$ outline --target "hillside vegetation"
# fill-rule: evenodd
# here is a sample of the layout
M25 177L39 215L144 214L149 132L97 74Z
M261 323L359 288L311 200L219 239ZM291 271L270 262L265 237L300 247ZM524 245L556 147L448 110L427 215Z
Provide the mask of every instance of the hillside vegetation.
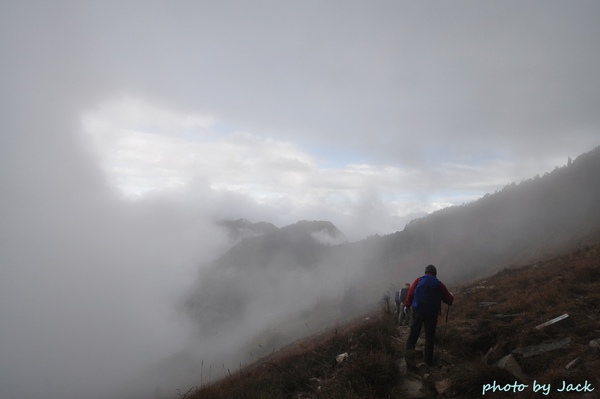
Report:
M443 315L438 326L436 353L437 366L428 369L416 359L406 358L404 347L407 329L396 325L388 295L383 297L378 311L337 326L320 334L296 342L271 354L240 370L223 370L224 379L213 383L199 381L199 386L178 396L190 399L245 398L428 398L440 397L473 398L541 397L542 391L534 392L534 383L548 387L548 398L596 398L600 389L600 350L598 342L600 338L600 246L589 246L560 257L520 267L507 268L488 278L453 288L456 304L449 309L447 326ZM566 346L535 355L523 355L523 348L569 340ZM495 364L510 353L518 368L504 369ZM542 328L535 327L564 314L568 315L567 322ZM494 384L504 387L512 386L511 392L489 391L482 395L483 386ZM580 386L582 391L558 392L564 385Z
M413 281L427 264L435 264L445 285L456 287L489 276L484 288L474 289L458 288L457 307L451 309L448 338L458 331L462 342L457 338L447 342L449 352L461 348L461 357L471 362L473 356L481 356L499 341L495 354L517 344L516 337L544 338L528 324L543 323L539 319L556 317L581 306L581 289L574 286L592 284L593 273L579 282L569 272L550 269L540 272L537 268L549 259L559 259L577 249L597 258L592 249L600 240L600 151L599 147L542 176L507 185L504 189L467 204L447 208L411 222L401 231L381 236L372 236L358 242L343 242L343 233L328 221L304 221L282 228L266 223L253 223L243 220L222 223L236 244L213 264L202 267L196 284L183 307L198 326L198 339L213 350L209 359L204 346L194 370L201 369L205 362L224 366L211 381L228 375L255 361L258 348L263 355L325 328L337 332L326 353L349 350L363 333L346 332L347 325L370 316L363 328L385 330L386 318L372 314L384 292L393 293L402 283ZM334 365L331 371L321 370L322 376L314 376L310 386L301 378L304 387L313 396L315 383L324 393L339 369ZM343 390L364 398L376 394L359 391L355 381ZM389 356L397 361L403 346L384 345ZM303 352L298 349L308 363L318 364L322 359ZM302 390L296 385L283 389L278 397ZM570 283L573 292L550 296ZM525 360L525 373L539 372ZM514 272L515 265L533 265L518 272ZM480 309L478 302L499 302ZM490 283L492 274L497 281L515 278L504 283ZM268 365L275 374L283 365ZM591 327L583 317L576 325ZM516 328L523 328L526 334L513 334ZM548 295L526 305L528 299ZM403 331L398 331L398 341L404 341ZM475 373L466 368L463 376ZM365 382L364 389L375 389ZM488 369L476 366L477 372ZM255 388L244 387L239 392Z
M382 277L397 280L398 272L407 271L411 276L421 271L422 265L430 263L444 265L446 280L456 284L511 265L529 263L566 253L576 246L600 242L600 213L597 208L600 201L600 146L592 151L583 154L563 167L557 167L551 172L517 183L508 184L501 190L467 204L445 208L411 222L402 231L383 237L377 237L367 242L356 244L364 248L367 244L379 247L378 256L371 260L373 269L379 270Z
M298 289L325 301L349 296L350 289L355 300L352 306L346 305L343 314L331 315L330 319L351 317L367 310L361 304L372 303L372 299L395 284L413 279L422 272L422 266L430 263L443 266L445 281L456 284L499 270L510 265L530 263L565 253L578 246L600 242L600 213L597 208L600 203L600 146L553 171L516 184L510 184L500 191L464 205L449 207L412 221L402 231L382 236L374 236L358 242L333 245L317 238L317 233L334 241L344 236L329 222L302 222L279 229L272 225L261 223L252 224L245 221L230 222L227 228L253 232L207 269L188 301L188 311L202 328L216 333L241 319L260 285L260 291L273 298L281 295L278 283L300 273L306 286L298 285ZM313 303L303 302L299 297L297 311L305 312ZM320 292L309 291L316 279L325 286ZM272 281L274 275L281 276L275 284L259 284L264 281Z

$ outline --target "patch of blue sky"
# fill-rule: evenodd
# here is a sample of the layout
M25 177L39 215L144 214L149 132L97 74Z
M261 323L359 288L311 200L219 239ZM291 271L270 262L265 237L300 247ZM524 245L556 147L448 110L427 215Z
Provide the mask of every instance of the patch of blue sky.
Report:
M317 145L302 138L302 135L290 142L295 146L308 155L314 158L319 168L328 169L332 169L341 168L351 164L363 164L368 162L364 155L357 151L330 146L322 145ZM237 126L221 121L214 121L210 127L210 131L220 137L226 137L245 130ZM261 136L260 132L250 132L254 134Z
M362 164L367 163L367 161L363 154L351 150L325 146L303 145L301 143L300 148L315 159L319 168L330 169L342 168L352 164Z

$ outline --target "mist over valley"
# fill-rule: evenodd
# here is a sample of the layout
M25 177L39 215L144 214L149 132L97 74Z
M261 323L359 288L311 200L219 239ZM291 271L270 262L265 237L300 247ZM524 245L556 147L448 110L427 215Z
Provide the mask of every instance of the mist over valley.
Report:
M217 380L299 339L372 312L384 294L422 274L424 264L436 264L441 280L451 286L516 265L529 264L598 241L600 94L599 2L413 2L409 1L183 2L66 0L62 2L2 0L0 4L0 351L0 399L160 399L181 396L191 387Z
M296 339L315 333L376 309L383 295L392 293L405 282L411 282L421 274L425 265L432 263L438 267L440 278L452 287L511 267L538 262L600 241L600 218L596 209L600 196L600 147L545 175L506 185L502 190L469 203L444 209L414 220L395 234L373 236L354 242L347 242L341 232L329 221L302 221L280 228L266 222L253 223L243 219L218 222L237 243L220 257L203 269L183 305L184 310L198 327L198 346L191 351L199 357L190 363L189 352L182 355L192 373L190 385L201 370L222 365L230 371L247 365ZM227 376L221 370L212 378ZM210 350L200 350L208 341ZM169 371L162 367L163 378Z

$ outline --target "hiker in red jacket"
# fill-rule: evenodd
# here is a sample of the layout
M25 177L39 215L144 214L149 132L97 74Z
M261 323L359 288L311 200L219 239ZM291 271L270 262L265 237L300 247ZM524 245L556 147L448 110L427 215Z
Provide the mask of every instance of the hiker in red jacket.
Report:
M405 303L407 308L412 307L413 322L410 327L410 333L406 344L407 350L414 350L423 324L425 329L425 344L424 357L425 363L429 366L433 366L433 357L435 336L437 324L437 319L441 311L441 302L452 305L454 297L442 282L437 279L437 271L434 265L428 265L425 269L425 275L416 279L410 287Z

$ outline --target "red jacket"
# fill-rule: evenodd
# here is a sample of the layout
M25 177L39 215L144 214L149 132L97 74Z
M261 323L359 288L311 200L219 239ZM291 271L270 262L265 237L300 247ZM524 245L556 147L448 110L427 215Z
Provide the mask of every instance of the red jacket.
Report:
M444 284L440 282L441 284L440 288L441 292L441 298L443 302L449 305L452 305L454 297L448 290ZM415 292L415 290L421 278L422 277L418 277L412 284L409 290L405 303L406 307L411 307ZM430 274L429 272L425 274Z

